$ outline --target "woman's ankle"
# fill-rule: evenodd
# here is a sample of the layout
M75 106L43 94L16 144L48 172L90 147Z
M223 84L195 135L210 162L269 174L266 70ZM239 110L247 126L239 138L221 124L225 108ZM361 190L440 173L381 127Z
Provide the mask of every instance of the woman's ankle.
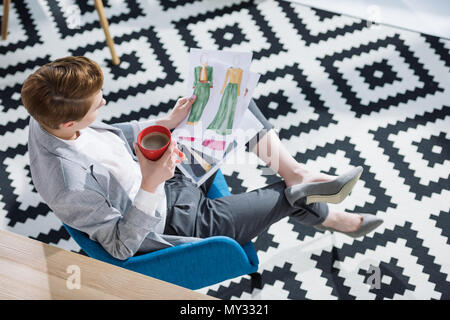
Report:
M286 173L284 179L287 187L297 184L305 183L320 182L326 182L331 180L336 177L328 175L320 172L316 173L317 172L312 172L300 167L292 170L287 175Z
M334 211L330 211L325 221L322 224L323 226L341 231L348 232L353 232L359 229L362 223L362 216L358 214L346 212Z
M322 223L322 225L326 227L333 228L336 226L338 220L337 213L338 212L332 211L330 210L326 218Z

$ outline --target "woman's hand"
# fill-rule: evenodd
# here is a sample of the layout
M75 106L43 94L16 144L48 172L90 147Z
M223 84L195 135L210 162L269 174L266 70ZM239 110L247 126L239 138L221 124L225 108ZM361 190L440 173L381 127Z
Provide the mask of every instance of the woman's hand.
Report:
M165 118L165 122L167 123L163 124L171 130L177 127L188 115L191 109L192 105L196 98L197 97L193 94L190 98L184 97L177 100L177 102L172 110L169 115Z
M174 176L175 165L183 161L178 159L180 152L176 146L176 141L172 136L171 142L162 156L158 160L154 161L147 159L142 153L137 144L134 147L136 155L138 158L142 176L141 187L144 191L155 193L158 185Z

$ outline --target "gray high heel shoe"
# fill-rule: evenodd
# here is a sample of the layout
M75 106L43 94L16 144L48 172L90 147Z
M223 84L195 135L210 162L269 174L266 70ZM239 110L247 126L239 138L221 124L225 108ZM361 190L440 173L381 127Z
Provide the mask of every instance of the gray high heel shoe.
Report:
M317 229L321 231L325 231L338 232L345 234L353 238L356 238L364 236L374 230L383 223L383 219L379 218L374 215L368 214L359 214L363 217L363 221L359 229L353 232L345 232L334 229L335 228L326 227L322 225L319 225L313 226Z
M340 203L349 194L361 175L363 170L362 166L358 166L347 172L339 176L334 180L326 182L315 182L311 183L294 185L285 189L284 192L287 199L291 206L295 206L296 201L304 199L305 204L309 204L315 202L319 202Z

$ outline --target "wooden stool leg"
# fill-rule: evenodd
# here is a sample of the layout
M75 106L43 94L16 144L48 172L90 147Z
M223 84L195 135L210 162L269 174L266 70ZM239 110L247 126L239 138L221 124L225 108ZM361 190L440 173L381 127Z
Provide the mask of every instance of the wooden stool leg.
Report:
M3 0L3 14L1 30L1 34L2 40L6 40L7 39L8 29L8 22L9 14L10 0Z
M117 65L121 62L120 61L115 51L114 44L113 40L109 32L109 25L104 13L104 9L103 5L102 0L94 0L95 2L95 7L99 16L100 24L104 31L106 39L106 42L110 50L112 58L112 61L113 65Z

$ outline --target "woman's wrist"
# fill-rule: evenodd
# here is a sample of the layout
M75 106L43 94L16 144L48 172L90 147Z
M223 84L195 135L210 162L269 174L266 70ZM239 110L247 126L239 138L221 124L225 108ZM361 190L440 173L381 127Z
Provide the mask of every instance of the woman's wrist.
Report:
M163 117L165 118L158 119L156 122L157 125L161 125L166 127L170 130L175 129L178 124L174 124L172 120L168 117Z
M151 193L155 193L157 189L158 186L154 186L151 184L147 184L143 182L141 184L141 189L143 189L143 190Z

